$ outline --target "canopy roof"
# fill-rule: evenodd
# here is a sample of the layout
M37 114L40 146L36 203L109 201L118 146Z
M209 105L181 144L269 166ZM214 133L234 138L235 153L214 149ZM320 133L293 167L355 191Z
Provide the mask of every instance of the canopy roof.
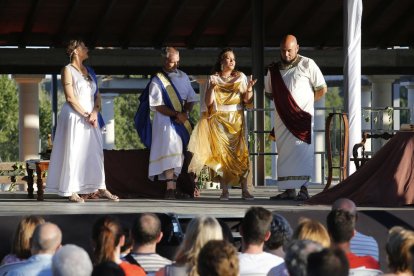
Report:
M0 46L40 46L61 47L67 38L82 37L93 47L153 47L157 48L167 44L186 48L231 46L236 47L250 47L252 43L252 2L261 0L85 0L0 0ZM265 47L276 47L281 37L288 32L297 35L302 46L322 49L326 47L342 47L343 39L343 0L263 0L264 42ZM413 0L363 0L362 41L362 48L383 48L395 46L413 46L414 31Z

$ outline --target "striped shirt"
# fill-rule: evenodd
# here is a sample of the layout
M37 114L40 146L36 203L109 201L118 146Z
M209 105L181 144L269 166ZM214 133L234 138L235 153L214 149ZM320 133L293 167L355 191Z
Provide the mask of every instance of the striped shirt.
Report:
M379 258L379 249L378 244L374 238L370 236L365 235L359 232L357 232L351 240L350 245L351 252L358 256L370 256L377 260L378 262Z
M131 252L131 254L134 258L139 264L146 272L148 274L152 274L156 272L167 265L172 264L172 261L159 255L160 254L152 253L135 253Z

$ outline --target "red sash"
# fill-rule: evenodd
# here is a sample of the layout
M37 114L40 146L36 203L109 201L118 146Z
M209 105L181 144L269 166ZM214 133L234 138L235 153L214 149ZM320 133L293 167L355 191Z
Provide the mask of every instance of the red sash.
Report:
M269 67L271 79L273 100L275 104L276 109L281 119L289 131L296 137L302 141L311 144L311 129L312 115L304 111L298 106L284 82L277 65L275 64Z

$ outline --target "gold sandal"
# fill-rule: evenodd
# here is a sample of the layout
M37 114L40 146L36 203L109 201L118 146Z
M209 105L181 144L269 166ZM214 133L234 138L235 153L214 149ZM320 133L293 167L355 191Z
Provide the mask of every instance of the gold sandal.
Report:
M72 195L68 198L69 200L69 202L78 203L83 203L86 201L76 193L72 193Z
M119 201L119 197L115 195L114 195L107 190L106 189L104 190L99 190L98 193L99 198L105 198L111 201Z

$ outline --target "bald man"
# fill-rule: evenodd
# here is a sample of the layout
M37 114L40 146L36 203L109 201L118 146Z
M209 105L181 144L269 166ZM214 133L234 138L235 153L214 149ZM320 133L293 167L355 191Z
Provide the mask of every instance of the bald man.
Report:
M34 231L31 241L31 250L32 256L25 261L18 263L3 266L0 270L0 275L27 276L44 275L42 276L52 275L52 258L56 251L61 247L62 233L58 226L52 223L45 223L37 226Z
M379 261L379 249L377 241L373 237L365 235L359 232L355 229L355 234L350 242L350 248L351 252L358 256L370 256ZM345 198L340 198L335 201L332 206L332 210L343 210L347 211L352 214L355 218L355 224L358 218L357 208L355 204L352 200Z
M299 46L294 35L287 35L282 40L280 46L280 61L269 65L265 87L266 91L272 94L276 110L275 114L274 129L278 155L277 167L278 181L278 189L284 192L270 198L272 200L305 200L309 198L307 187L313 171L313 159L314 155L313 130L314 102L320 99L327 91L326 83L320 69L312 59L299 55ZM297 195L296 194L296 189L300 189Z

